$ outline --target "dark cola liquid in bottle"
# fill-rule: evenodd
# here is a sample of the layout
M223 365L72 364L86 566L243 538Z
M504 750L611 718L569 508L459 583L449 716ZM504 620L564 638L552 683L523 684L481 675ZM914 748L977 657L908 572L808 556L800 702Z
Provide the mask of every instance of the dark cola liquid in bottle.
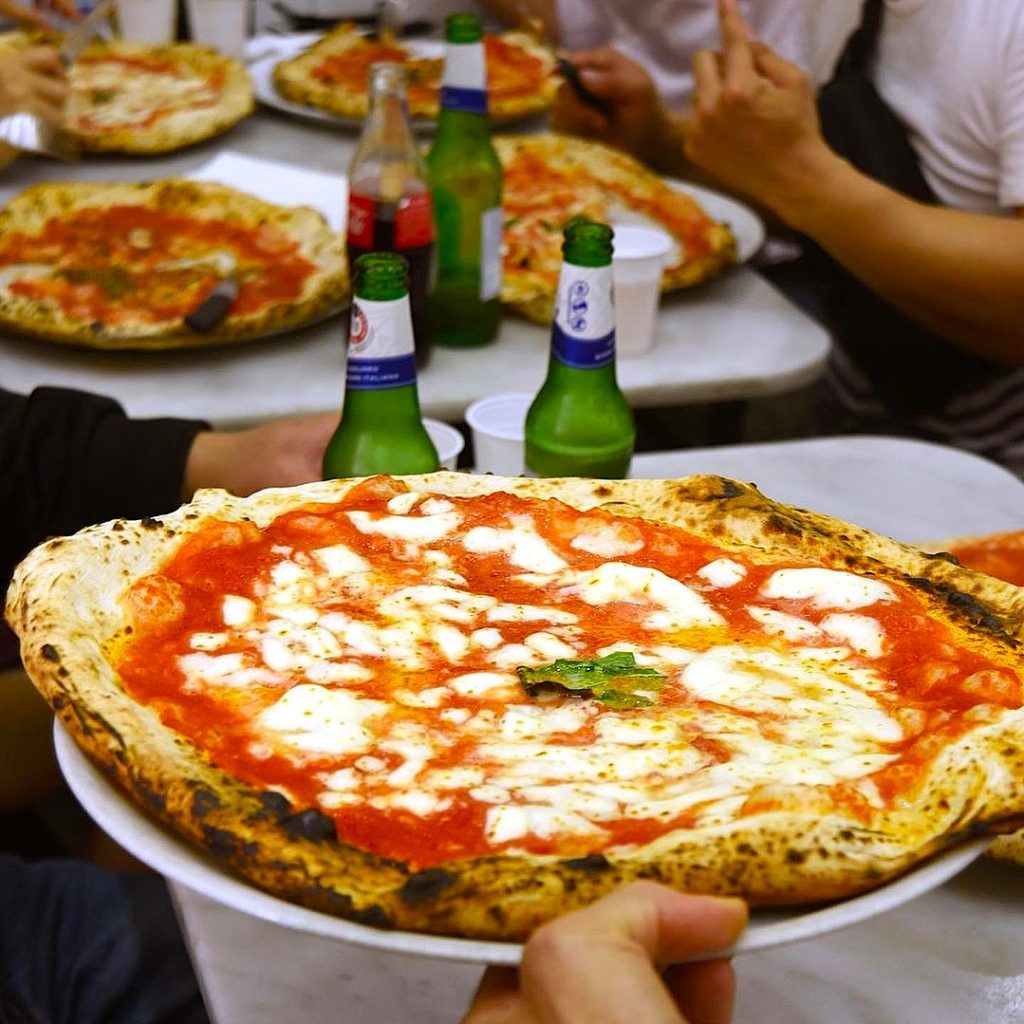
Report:
M424 164L410 128L406 110L406 75L400 64L376 63L369 70L370 106L362 134L349 170L347 245L350 268L359 256L373 252L399 252L409 265L409 292L417 365L424 366L429 356L429 336L424 319L426 295L432 287L435 261L434 219Z

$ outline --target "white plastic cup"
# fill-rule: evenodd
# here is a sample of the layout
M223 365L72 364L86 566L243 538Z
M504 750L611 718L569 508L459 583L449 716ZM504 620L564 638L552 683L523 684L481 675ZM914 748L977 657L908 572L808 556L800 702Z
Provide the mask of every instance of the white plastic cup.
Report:
M455 470L457 466L457 460L465 444L465 440L461 432L453 426L439 420L424 417L422 421L427 432L435 446L442 469Z
M196 44L213 48L228 56L239 58L243 56L247 35L248 0L187 0L187 7L191 40Z
M653 345L655 321L661 294L661 281L664 264L673 244L672 236L657 228L640 225L614 225L613 254L612 264L616 328L616 349L618 354L627 357L648 352Z
M172 42L176 36L177 6L176 0L117 0L116 5L118 30L121 37L131 41L153 44L163 44Z
M472 432L475 466L476 472L508 476L520 476L525 470L525 419L534 396L526 393L502 393L484 397L472 403L466 411L465 418Z

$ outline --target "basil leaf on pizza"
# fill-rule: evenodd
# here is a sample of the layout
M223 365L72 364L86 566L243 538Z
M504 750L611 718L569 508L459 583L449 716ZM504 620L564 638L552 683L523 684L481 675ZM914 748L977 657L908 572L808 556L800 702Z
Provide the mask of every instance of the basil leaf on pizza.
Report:
M660 689L667 676L655 669L637 665L635 655L627 651L620 651L587 661L558 659L551 664L534 668L518 665L516 671L527 694L532 697L544 692L562 691L591 696L612 708L645 707L655 703L650 694Z
M952 844L1012 826L1024 811L1024 590L837 520L774 502L749 486L711 476L669 481L535 480L441 473L325 482L238 498L213 490L160 520L110 522L39 546L17 570L6 604L29 673L78 744L142 809L255 885L284 898L370 925L508 941L632 878L654 878L686 891L741 894L756 906L798 904L849 896L882 884Z

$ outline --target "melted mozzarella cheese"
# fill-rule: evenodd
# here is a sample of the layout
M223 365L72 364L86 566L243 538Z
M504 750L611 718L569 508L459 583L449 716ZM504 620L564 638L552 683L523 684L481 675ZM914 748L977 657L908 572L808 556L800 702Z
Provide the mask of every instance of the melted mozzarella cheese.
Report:
M349 511L345 513L356 528L363 534L377 534L392 539L408 541L412 543L434 543L453 533L462 521L461 515L456 510L452 509L433 515L411 516L392 516L376 517L365 511Z
M468 531L462 542L468 552L479 554L505 553L512 565L535 573L550 574L567 568L567 564L530 525L521 523L509 529L497 529L489 527L475 527Z
M783 636L788 640L799 641L811 641L822 636L821 630L811 622L796 616L766 607L750 605L746 609L749 615L762 625L767 632Z
M824 617L821 622L821 629L828 635L836 639L846 641L854 651L870 658L880 658L885 652L885 635L882 626L876 619L863 615L844 613L833 613Z
M814 608L852 610L868 606L877 602L895 600L895 594L890 587L883 582L842 571L823 568L796 568L776 570L761 589L761 597L773 599L807 600Z
M312 554L322 565L330 577L341 577L349 574L369 572L371 567L369 562L346 545L340 543L327 547L313 550Z
M300 684L292 688L256 717L262 730L276 734L281 743L301 753L341 755L369 750L374 744L374 733L363 723L389 710L386 702L358 697L343 690L336 690L313 684Z
M747 574L746 568L740 564L728 558L719 558L707 564L697 571L697 575L708 582L712 586L718 588L728 588L743 580Z
M235 628L247 625L254 620L256 612L256 604L248 598L237 595L229 594L224 597L222 604L222 619L226 626Z
M576 573L574 582L569 589L580 596L586 603L597 606L620 602L657 605L658 609L650 613L645 620L645 626L660 631L676 631L701 626L722 626L725 621L702 597L689 587L656 569L619 562L606 562L592 570Z
M584 532L574 537L570 543L573 548L585 551L607 559L618 558L641 550L644 546L644 542L637 531L625 528L614 522L600 523L588 521Z

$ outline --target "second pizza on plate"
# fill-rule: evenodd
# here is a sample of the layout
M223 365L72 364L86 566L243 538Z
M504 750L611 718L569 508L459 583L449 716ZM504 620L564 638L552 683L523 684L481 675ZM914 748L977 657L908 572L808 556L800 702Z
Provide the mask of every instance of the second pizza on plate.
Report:
M240 62L208 48L186 43L151 45L121 40L93 42L69 69L70 94L66 114L67 127L77 136L83 151L155 154L173 151L222 134L252 111L254 104L250 76ZM39 34L13 32L0 35L0 50L19 49L41 42Z
M310 322L338 307L348 296L348 275L342 240L319 212L307 206L281 207L221 184L178 179L139 184L52 183L29 187L0 212L0 327L43 339L104 349L179 348L261 337ZM224 277L235 280L239 292L226 318L210 332L196 333L184 321Z
M421 44L370 39L354 24L345 21L297 56L280 62L274 69L273 82L279 94L290 101L325 111L346 119L362 119L368 111L367 71L372 63L384 61L404 64L408 77L408 108L411 118L435 119L439 112L443 58L439 49L435 55ZM549 110L560 82L553 53L524 32L509 32L498 35L485 35L484 42L487 69L490 116L499 122L520 119Z

